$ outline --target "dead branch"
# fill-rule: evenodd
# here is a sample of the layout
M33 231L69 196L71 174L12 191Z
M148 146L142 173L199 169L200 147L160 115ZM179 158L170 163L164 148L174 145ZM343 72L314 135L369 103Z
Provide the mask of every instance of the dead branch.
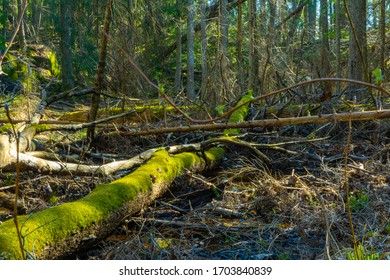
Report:
M43 127L40 131L51 131L64 130L73 131L80 130L85 128L94 127L99 124L109 122L115 119L122 118L124 117L139 112L136 110L130 110L130 111L119 114L102 119L86 123L69 124L57 125L51 125L47 127Z
M100 175L107 176L116 172L124 170L128 170L143 164L151 158L155 152L162 149L167 151L171 154L175 154L185 152L193 152L204 151L204 144L202 143L179 145L160 148L153 148L143 152L138 155L126 160L115 161L101 165L90 165L75 163L64 162L48 160L40 158L24 153L19 153L19 159L21 170L35 170L41 173L62 174L85 175ZM12 152L11 157L7 165L2 166L3 171L12 171L14 168L16 157ZM209 142L207 146L211 146Z
M365 121L379 119L385 119L390 118L390 110L382 110L380 111L354 112L350 113L340 113L301 117L281 118L250 121L235 123L220 123L197 125L192 125L176 127L170 127L155 129L150 129L146 131L138 131L120 132L121 135L129 136L140 135L146 135L161 134L177 132L207 131L214 130L221 130L233 128L247 128L266 127L279 126L296 125L307 124L341 122L347 122L350 116L353 121Z

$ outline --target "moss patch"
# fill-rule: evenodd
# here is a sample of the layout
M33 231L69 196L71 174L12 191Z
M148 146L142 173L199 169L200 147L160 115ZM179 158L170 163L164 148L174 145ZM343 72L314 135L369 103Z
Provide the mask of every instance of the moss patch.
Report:
M171 106L167 106L153 105L151 106L140 106L120 108L111 108L107 109L103 108L98 110L98 117L102 118L119 114L133 110L136 110L137 114L127 116L123 119L136 122L145 120L145 116L149 121L154 121L162 119L164 116L164 114L176 114L176 109ZM62 120L84 122L88 122L88 111L82 110L84 111L75 111L63 114L58 118ZM186 106L182 106L181 109L186 110L191 107Z
M19 216L20 231L23 237L25 250L37 258L50 254L49 250L55 245L63 242L76 234L82 236L83 231L94 225L100 225L112 215L142 195L146 196L149 203L159 192L159 186L170 184L185 168L200 171L207 167L207 161L218 161L222 158L224 151L220 148L213 148L204 153L206 160L197 153L183 153L172 156L164 149L157 151L152 159L129 175L108 184L102 184L98 186L88 195L78 201L67 203L25 216ZM0 258L15 259L21 258L15 226L11 219L0 225ZM136 206L142 208L141 204Z
M248 114L249 110L247 105L246 107L246 105L239 108L232 113L228 121L230 123L236 123L243 122ZM237 106L249 101L249 100L253 99L253 95L251 91L249 93L242 97L238 103L237 102ZM236 128L234 129L228 129L224 130L224 135L235 135L240 133L240 129Z

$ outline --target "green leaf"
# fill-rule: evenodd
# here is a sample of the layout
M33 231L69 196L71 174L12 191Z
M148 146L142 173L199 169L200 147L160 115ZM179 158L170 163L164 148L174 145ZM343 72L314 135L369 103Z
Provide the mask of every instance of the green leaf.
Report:
M375 79L375 83L378 85L380 85L382 83L383 79L382 72L380 68L376 68L376 69L372 71L373 76L374 74Z
M215 108L215 109L218 115L222 115L222 114L224 110L225 105L224 107L224 105L220 105Z

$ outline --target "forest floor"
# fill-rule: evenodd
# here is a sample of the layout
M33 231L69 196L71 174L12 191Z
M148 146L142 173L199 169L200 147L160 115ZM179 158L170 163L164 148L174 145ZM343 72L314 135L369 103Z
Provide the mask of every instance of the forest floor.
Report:
M348 135L348 123L309 124L303 125L242 130L240 137L267 155L271 162L266 166L251 150L228 145L226 154L219 168L206 174L192 174L188 172L176 180L170 191L138 215L130 216L104 240L90 248L66 257L70 259L303 259L354 259L354 244L358 246L359 259L390 259L390 120L384 120L352 123L350 148L346 159L345 154ZM28 214L59 204L76 200L91 192L97 184L109 182L132 172L128 170L107 177L40 174L34 171L22 173L20 179L20 197L19 214ZM150 148L188 143L196 143L222 134L218 132L202 132L130 137L114 133L103 134L98 138L96 149L99 153L111 156L114 160L131 158ZM85 130L71 133L67 131L47 132L35 136L48 150L65 156L67 161L100 164L107 163L100 159L91 157L83 151ZM15 182L15 172L0 172L0 223L12 217ZM51 105L45 112L46 117L54 120L66 112L80 109L87 111L87 107L71 100L66 103L62 100ZM36 98L22 106L12 101L11 108L19 106L20 112L12 112L13 116L28 120L39 102ZM349 219L345 179L348 179L351 220ZM12 92L21 86L10 82L3 77L2 85L12 85ZM177 115L172 120L161 120L161 123L174 125ZM315 94L304 91L302 102ZM76 156L70 146L77 147L81 152ZM140 127L154 125L150 123L135 123ZM351 232L350 220L352 221L356 243Z
M307 142L307 138L298 136L296 132L290 136L279 136L275 133L268 134L249 132L245 138L252 143L284 143L284 148L296 154L292 155L271 150L263 150L272 160L270 165L266 166L249 151L230 149L220 169L204 175L190 174L175 182L175 186L170 193L159 199L144 212L135 217L129 217L125 224L92 251L88 252L84 257L102 259L326 259L353 259L353 241L346 207L344 155L347 127L337 124L331 129L338 134L321 141ZM359 249L360 258L389 259L390 235L390 152L389 145L372 145L370 128L361 124L354 128L352 150L348 158L347 172L350 191L350 205L354 229ZM361 132L364 127L367 134ZM384 140L389 141L389 134Z
M390 259L390 123L386 120L376 122L353 122L351 133L351 147L345 168L345 152L348 130L347 124L307 125L288 127L276 131L259 129L247 130L241 138L255 145L272 160L267 166L249 150L228 146L226 155L219 169L202 175L187 173L175 181L170 191L136 216L130 216L109 236L94 247L67 257L71 259L254 259L355 259L353 252L354 243L348 216L344 178L347 174L350 193L349 198L355 237L361 259ZM125 174L121 173L107 178L46 175L38 176L33 173L23 173L21 179L22 213L30 213L61 203L75 200L87 194L99 183L112 180ZM217 135L203 132L165 136L125 137L113 134L100 136L97 147L100 153L123 155L129 158L149 148L167 145L196 142ZM36 136L43 141L71 142L80 137L80 133L64 134L57 132L55 137L51 133ZM2 173L0 190L11 196L13 191L14 173ZM11 212L0 203L0 222L10 218ZM377 136L377 142L373 144L373 135ZM312 131L319 132L313 137Z

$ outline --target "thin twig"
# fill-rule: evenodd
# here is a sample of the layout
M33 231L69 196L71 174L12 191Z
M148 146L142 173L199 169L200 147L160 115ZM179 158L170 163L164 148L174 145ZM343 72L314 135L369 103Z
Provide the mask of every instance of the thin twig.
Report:
M20 172L19 151L19 145L20 135L15 128L15 126L12 121L12 119L10 115L8 104L4 104L6 115L11 125L13 134L15 138L16 142L16 168L15 189L14 214L13 220L15 225L22 257L22 259L26 259L26 257L22 238L18 222L18 208L19 186Z
M344 186L346 198L346 203L348 216L349 224L353 241L355 255L356 259L359 259L358 245L354 229L353 221L352 217L350 201L349 196L349 188L348 173L347 169L348 165L348 159L350 148L351 136L352 124L352 120L350 117L348 124L348 128L347 141L345 149L344 162Z

